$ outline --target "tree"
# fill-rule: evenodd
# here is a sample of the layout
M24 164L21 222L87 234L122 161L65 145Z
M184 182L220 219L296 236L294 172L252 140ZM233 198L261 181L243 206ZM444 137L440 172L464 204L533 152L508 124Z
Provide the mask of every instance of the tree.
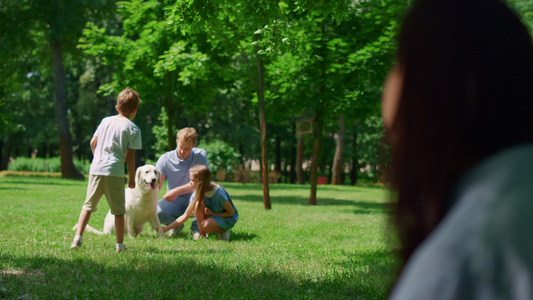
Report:
M248 79L254 87L258 108L261 148L261 167L263 187L263 200L265 209L271 209L269 190L269 178L268 174L269 168L267 146L267 133L265 111L264 59L261 55L260 42L266 37L261 30L265 24L277 19L276 16L279 10L277 1L266 0L245 2L233 0L218 1L195 1L179 0L169 8L171 22L178 22L183 27L190 32L204 31L211 34L213 50L226 51L230 56L237 55L241 58L246 68Z
M86 53L93 56L102 58L104 64L114 67L113 80L102 85L100 91L107 95L116 94L127 86L134 88L139 92L143 100L163 104L167 116L166 121L168 150L175 149L175 119L178 114L183 119L185 115L184 106L194 106L196 112L208 110L208 104L214 97L215 90L213 83L219 81L213 78L214 74L213 70L217 66L212 62L216 57L210 57L202 51L202 39L195 36L184 36L176 24L170 24L165 17L165 5L171 2L133 0L120 2L117 10L122 20L123 33L119 34L107 34L105 29L90 23L85 29L79 47Z
M337 134L337 139L335 155L333 161L332 174L332 178L331 185L338 185L343 183L342 175L344 172L344 163L343 159L344 147L344 140L345 140L344 136L345 132L344 119L343 115L341 114L338 121L339 130Z
M287 15L290 23L292 36L291 43L296 44L297 52L286 52L274 59L268 74L276 78L273 83L279 93L272 99L287 106L295 102L301 107L308 107L316 122L310 179L311 183L310 205L316 204L316 195L319 159L321 154L323 132L326 125L337 121L336 116L341 115L350 122L362 116L362 111L377 111L373 107L378 107L379 103L375 98L366 97L365 92L382 83L384 71L391 64L394 46L393 37L397 19L405 5L398 1L369 1L353 3L349 1L322 2L298 2L295 9L291 1L288 6Z
M510 0L509 2L521 16L523 21L529 28L531 34L533 35L533 2L528 0Z
M44 44L48 49L48 59L31 67L34 70L28 70L27 75L32 71L46 69L53 70L55 116L60 146L62 177L82 179L82 175L75 168L73 162L72 137L67 119L67 88L65 78L64 56L74 52L77 41L83 27L88 20L97 16L99 11L104 11L110 1L55 1L51 2L42 0L30 1L25 0L21 1L4 1L2 7L2 14L9 17L10 22L6 22L2 27L2 35L10 45L15 44L21 45L14 57L23 57L34 51L35 47L41 48ZM25 28L30 30L20 30ZM47 43L42 43L43 39Z

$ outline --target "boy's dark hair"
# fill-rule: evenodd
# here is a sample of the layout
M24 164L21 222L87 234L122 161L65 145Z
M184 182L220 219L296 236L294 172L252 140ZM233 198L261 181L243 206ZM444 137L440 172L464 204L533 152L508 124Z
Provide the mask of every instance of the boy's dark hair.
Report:
M139 97L139 94L134 90L130 88L125 88L124 90L120 92L117 98L117 106L120 113L128 117L132 114L134 110L138 108L139 104L141 101Z
M397 63L405 70L403 86L396 116L388 134L393 139L390 175L391 188L397 192L395 223L398 229L404 263L410 257L416 247L427 237L443 218L453 204L449 198L451 188L465 171L488 156L505 148L533 140L533 46L530 35L515 13L499 0L421 0L416 2L406 16L399 37Z

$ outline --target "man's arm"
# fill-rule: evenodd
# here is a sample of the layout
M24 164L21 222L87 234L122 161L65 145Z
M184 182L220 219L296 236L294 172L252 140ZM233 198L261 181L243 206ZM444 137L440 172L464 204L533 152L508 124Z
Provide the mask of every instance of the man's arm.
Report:
M160 173L161 171L160 183L158 189L158 191L160 191L167 177L168 176L164 175L166 170L165 166L166 164L166 154L164 154L160 156L156 163L156 168Z
M158 188L158 191L160 191L165 181L166 177L167 176L161 175L160 180L160 184Z
M167 191L163 198L168 201L173 201L180 195L191 193L193 192L193 188L190 183L187 183L183 185L175 188L169 191Z
M135 149L128 149L126 160L126 163L128 171L129 178L128 183L128 187L134 189L135 187Z

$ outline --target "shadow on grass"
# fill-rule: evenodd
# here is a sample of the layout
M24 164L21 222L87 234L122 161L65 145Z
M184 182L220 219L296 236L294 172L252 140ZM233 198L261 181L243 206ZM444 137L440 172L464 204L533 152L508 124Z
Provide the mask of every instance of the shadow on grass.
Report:
M353 186L351 185L318 185L317 188L320 191L336 191L340 189L352 188L355 189L359 188L370 189L383 190L385 189L382 185L378 184L362 184ZM298 184L291 184L279 183L277 184L270 184L268 188L272 191L281 190L300 190L304 192L309 192L310 188L309 184L300 185ZM245 184L232 182L220 182L221 185L225 187L234 188L241 190L260 191L262 190L262 183L249 183Z
M240 230L234 231L230 230L231 233L230 238L230 242L235 241L249 241L253 240L257 238L257 235L252 233L241 231Z
M0 190L11 191L16 191L29 190L28 188L16 187L1 187L0 185Z
M379 250L377 251L366 251L347 253L343 253L346 258L345 261L338 263L337 265L343 268L349 269L353 269L358 275L366 278L366 280L380 282L378 281L383 280L382 285L383 293L388 294L400 269L399 260L392 250Z
M0 180L0 184L4 185L5 184L28 185L40 185L63 186L79 186L81 185L86 187L87 183L83 181L74 181L69 179L67 180L60 180L60 178L57 179L43 178L41 180L33 178L34 179L29 179L26 177L5 177Z
M353 212L357 214L361 214L380 213L389 211L391 203L385 202L370 202L353 200L349 200L326 198L319 198L317 201L317 206L326 206L330 205L341 206L354 206ZM291 196L285 197L272 197L271 200L272 205L281 205L285 204L309 206L309 199L306 197ZM240 195L232 197L234 200L253 202L262 203L263 200L262 196L255 195L249 194L251 195Z
M179 254L177 253L184 254L196 255L198 254L205 255L218 253L216 254L228 254L232 251L225 249L185 249L178 247L180 246L175 246L177 247L173 249L166 249L154 247L144 248L143 252L155 254Z
M197 298L199 294L206 299L326 299L381 299L386 296L383 285L384 278L370 278L363 272L348 270L348 276L339 275L318 281L312 276L297 276L270 269L256 269L249 265L224 267L210 260L194 260L188 256L177 255L158 257L158 252L125 252L118 255L114 253L104 253L110 260L101 262L93 260L82 252L72 253L72 259L62 259L54 257L15 257L0 253L0 259L13 269L3 269L0 273L0 298L18 298L75 299L174 299Z
M382 213L387 213L391 211L391 203L385 203L367 202L363 202L359 201L354 203L355 208L353 209L353 213L356 214L363 214Z
M230 229L230 242L237 241L249 241L253 240L258 237L257 236L256 234L251 233L240 230L236 230ZM175 236L168 237L166 238L175 239L186 239L190 238L191 234L190 232L187 232L181 231L177 237ZM213 238L210 236L217 237L217 234L209 234L209 238Z

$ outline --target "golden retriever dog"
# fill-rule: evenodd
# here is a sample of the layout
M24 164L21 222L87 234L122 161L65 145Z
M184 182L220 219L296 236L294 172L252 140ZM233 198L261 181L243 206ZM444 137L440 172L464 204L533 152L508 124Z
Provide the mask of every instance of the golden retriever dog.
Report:
M163 238L164 234L157 214L158 194L158 190L160 183L161 174L153 165L145 165L138 168L136 172L135 179L136 184L134 189L126 188L125 195L126 201L125 232L128 236L133 237L141 233L145 224L149 222L154 230L157 230L159 237ZM86 231L95 233L100 235L105 234L115 234L115 219L109 210L105 218L103 232L99 231L88 225L87 224ZM73 229L77 228L76 224Z

